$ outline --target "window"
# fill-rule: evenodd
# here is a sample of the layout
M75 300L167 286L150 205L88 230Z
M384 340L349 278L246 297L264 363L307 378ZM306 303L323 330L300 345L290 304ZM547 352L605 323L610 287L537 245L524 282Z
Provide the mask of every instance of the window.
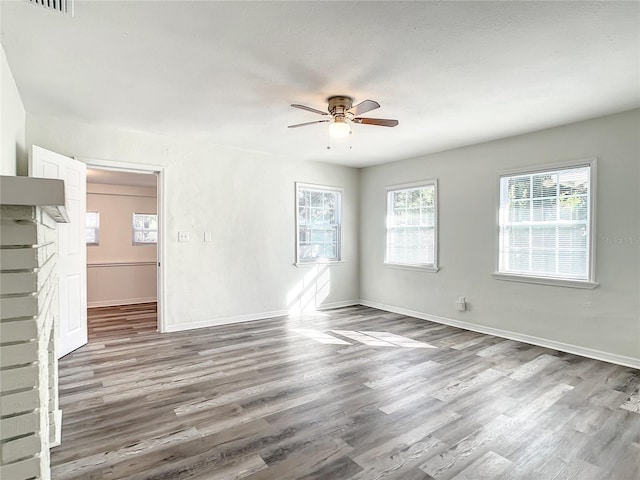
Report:
M323 261L341 261L341 200L342 190L337 188L296 183L297 197L296 205L297 213L297 263L305 263Z
M391 264L420 267L437 270L437 184L435 180L415 184L390 187L387 190L386 250L385 263Z
M157 214L143 214L133 213L133 245L157 244L158 229L157 222Z
M99 245L100 218L99 212L91 212L87 211L86 214L86 245Z
M550 168L543 170L500 175L499 239L498 274L550 280L535 283L558 283L570 286L581 282L589 288L594 288L593 257L593 214L595 175L595 159L582 164Z

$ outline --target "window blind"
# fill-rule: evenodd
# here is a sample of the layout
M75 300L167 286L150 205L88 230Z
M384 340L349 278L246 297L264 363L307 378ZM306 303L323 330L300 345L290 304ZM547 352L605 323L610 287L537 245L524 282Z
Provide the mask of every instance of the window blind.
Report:
M426 266L434 267L436 262L436 186L434 182L427 184L405 188L401 187L389 189L387 195L386 263L403 265Z
M501 176L500 181L499 241L499 272L574 280L590 280L591 199L591 169L589 165L545 171Z

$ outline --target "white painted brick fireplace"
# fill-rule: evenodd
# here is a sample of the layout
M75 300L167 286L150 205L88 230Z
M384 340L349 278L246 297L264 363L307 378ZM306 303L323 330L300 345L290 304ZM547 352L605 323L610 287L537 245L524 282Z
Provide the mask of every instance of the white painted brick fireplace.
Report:
M58 402L57 367L55 319L58 310L56 264L57 222L65 221L63 181L18 177L0 177L0 382L1 386L0 419L0 478L17 480L50 478L49 449L60 441L61 419Z

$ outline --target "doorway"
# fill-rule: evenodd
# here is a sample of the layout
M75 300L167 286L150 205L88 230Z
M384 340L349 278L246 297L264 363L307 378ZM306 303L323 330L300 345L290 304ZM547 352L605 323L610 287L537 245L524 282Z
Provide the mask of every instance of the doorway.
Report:
M164 325L163 236L163 167L94 160L81 160L87 164L87 303L90 317L110 316L110 309L139 317L143 311L153 311L154 330L166 332ZM143 329L148 328L139 321L131 324Z

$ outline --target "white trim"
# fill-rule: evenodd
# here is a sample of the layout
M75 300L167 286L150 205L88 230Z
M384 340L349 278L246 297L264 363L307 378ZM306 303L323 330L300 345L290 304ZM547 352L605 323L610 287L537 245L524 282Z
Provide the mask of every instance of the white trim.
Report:
M418 187L426 186L432 184L437 184L437 177L432 179L428 179L400 184L398 184L387 186L385 188L387 192L392 191L402 190L409 189L414 189Z
M432 273L437 273L439 269L438 265L439 251L439 244L438 240L439 234L439 191L437 178L389 186L386 187L385 233L384 252L384 264L387 266L414 270L418 269ZM389 262L387 261L389 227L388 222L390 204L389 193L401 190L414 189L416 188L434 186L434 192L434 260L432 265L413 265Z
M143 193L139 194L133 193L116 193L94 192L87 192L87 195L113 196L123 197L127 197L150 198L156 198L156 195L145 194ZM150 188L148 187L140 187L143 188ZM133 172L127 172L130 173L135 173Z
M265 312L260 313L218 318L186 323L182 323L175 325L166 325L166 332L175 332L194 329L205 328L236 323L274 318L286 316L289 314L288 310L275 310L277 311Z
M360 305L360 300L352 300L340 301L328 303L321 304L316 310L325 310L339 308L354 306Z
M307 265L313 265L334 263L343 262L342 251L342 205L344 188L332 186L299 182L294 182L295 200L295 260L294 265L298 266ZM298 221L299 215L299 195L298 197L299 188L321 192L329 191L338 193L338 203L336 211L337 219L337 227L338 225L336 246L337 252L337 258L333 259L329 259L323 258L315 260L303 261L300 260L300 240L299 236L300 230Z
M594 282L596 281L596 245L598 236L596 230L597 182L597 158L592 158L590 165L591 169L590 174L590 203L589 207L590 221L590 229L589 248L590 273L589 281Z
M492 277L497 280L518 282L543 285L585 289L595 289L600 285L596 282L586 281L580 280L560 279L513 274L501 273L494 272L496 273L492 273Z
M97 301L88 303L87 307L89 308L106 307L137 304L152 303L157 302L157 297L145 297L143 298L123 299L117 300Z
M296 181L295 183L296 187L296 191L297 193L297 186L301 186L305 188L313 190L317 190L318 192L322 192L328 190L341 192L344 192L344 187L332 186L333 185L317 184L304 182L300 182Z
M133 163L127 162L123 162L111 160L98 159L87 157L74 157L73 158L87 164L90 167L97 167L100 169L113 171L143 174L152 174L165 169L166 167L157 165Z
M158 265L157 270L157 321L158 331L162 333L166 332L167 313L166 298L166 279L164 266L167 264L166 251L165 245L167 244L167 232L164 226L164 222L167 217L165 196L166 188L166 167L161 165L141 164L89 158L75 157L74 158L85 163L89 167L133 173L157 174L157 196L158 232L157 255Z
M436 273L441 269L430 265L414 265L406 264L390 263L384 262L384 266L390 268L405 270L419 271L427 273Z
M533 165L500 170L497 172L499 176L524 175L545 172L551 170L576 168L588 166L592 166L592 164L596 162L597 158L594 157L580 159L556 162Z
M346 262L343 260L336 260L332 261L328 260L317 260L319 261L301 262L297 262L293 264L295 266L299 268L314 267L321 265L325 265L329 266L334 265L344 265Z
M163 168L157 171L158 178L157 185L158 234L157 255L158 264L157 295L158 331L165 334L167 323L167 297L165 293L167 290L165 268L167 264L167 242L168 230L165 226L165 220L168 218L167 213L167 203L165 197L167 177L165 169Z
M87 266L89 268L114 267L123 267L140 266L144 266L157 265L157 261L149 261L139 262L120 262L98 263L88 263Z
M277 310L275 311L258 313L228 317L224 317L188 323L182 323L178 325L169 325L166 332L177 332L187 330L212 327L231 324L240 323L251 321L264 320L291 315L288 310ZM360 299L349 300L327 303L320 305L315 311L319 311L361 305ZM297 316L313 312L302 312L291 314Z
M596 231L597 173L597 157L544 164L533 166L508 169L498 171L495 195L494 262L495 274L492 275L498 280L508 280L549 285L580 288L595 288L599 285L596 281L596 241L598 237ZM589 278L585 281L576 281L569 279L551 279L529 275L519 275L499 271L500 241L501 178L505 176L534 174L535 173L557 170L576 168L589 167L589 230Z
M529 335L495 328L468 322L428 314L399 307L369 301L361 299L359 304L366 306L389 312L400 314L468 330L539 346L577 355L633 368L640 369L640 358L624 356L589 348Z

